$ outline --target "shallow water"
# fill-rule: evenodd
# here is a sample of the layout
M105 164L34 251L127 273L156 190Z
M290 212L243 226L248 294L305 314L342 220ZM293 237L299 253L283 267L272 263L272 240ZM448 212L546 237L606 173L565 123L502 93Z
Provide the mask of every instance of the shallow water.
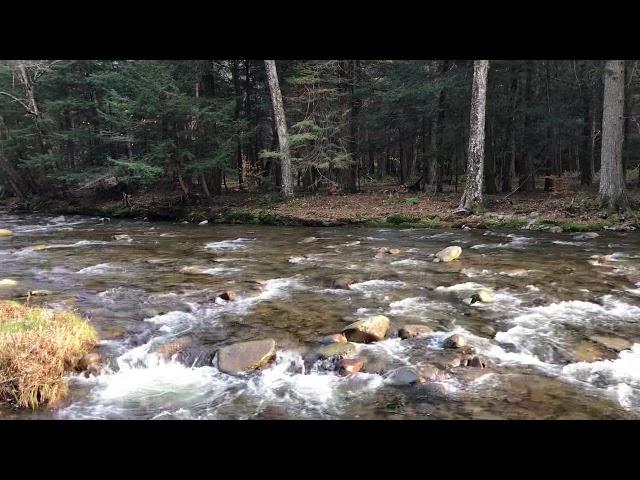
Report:
M0 228L14 229L16 236L0 240L0 278L16 279L16 287L0 287L0 299L17 298L29 290L50 289L52 296L31 298L32 302L59 308L75 308L90 319L102 339L99 347L114 373L91 378L70 374L70 397L62 404L33 412L2 409L0 418L137 419L359 418L364 419L535 419L640 418L640 236L636 233L605 233L593 240L575 240L574 235L520 230L512 232L410 229L406 230L199 225L77 217L13 216L0 214ZM452 331L460 333L493 365L486 369L462 367L451 370L438 382L410 387L393 387L378 373L362 373L346 378L304 361L305 353L317 348L320 337L337 332L349 322L374 314L386 314L392 321L392 338L375 344L359 345L356 355L386 370L405 365L422 366L442 352L442 340ZM245 377L232 377L216 370L215 348L235 341L275 338L279 348L275 364ZM154 352L161 345L185 336L193 342L188 360L164 359ZM430 325L436 333L428 338L400 340L393 333L408 322ZM595 335L627 339L632 347L619 352L607 350L588 339ZM433 263L428 255L450 245L462 246L462 257L450 263ZM468 305L463 301L480 287L492 288L496 295L494 303ZM330 289L332 280L345 274L357 280L349 291ZM236 301L216 304L217 292L236 290ZM401 254L375 258L379 247L400 248ZM588 353L595 348L604 353L600 361ZM298 243L309 235L319 239L312 243ZM485 331L488 325L496 329L495 339ZM115 234L128 234L130 239L113 240Z

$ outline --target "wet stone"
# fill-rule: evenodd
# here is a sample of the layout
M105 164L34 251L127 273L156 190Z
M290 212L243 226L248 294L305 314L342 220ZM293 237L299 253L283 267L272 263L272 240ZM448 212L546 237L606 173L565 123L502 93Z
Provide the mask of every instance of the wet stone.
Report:
M430 335L433 331L430 326L415 324L410 324L403 327L398 330L398 335L401 339L405 339L420 336Z
M336 357L340 357L348 355L354 353L356 350L356 346L352 343L346 342L341 343L332 343L321 347L315 352L319 358L326 359Z
M355 322L349 325L342 330L348 341L359 343L370 343L383 340L389 331L390 323L389 319L385 316L381 315L377 315L366 319Z
M632 342L623 338L607 336L594 335L594 336L589 337L590 340L605 346L605 347L618 352L627 349L631 348Z
M456 259L460 256L462 252L462 248L458 246L450 246L440 251L435 254L434 262L448 262L452 261Z
M334 334L332 335L328 335L321 338L320 338L319 342L324 345L335 343L346 343L347 341L346 337L342 334Z
M362 359L342 359L338 364L338 371L341 376L349 376L359 372L363 369L364 363Z
M410 386L422 382L419 371L412 367L401 367L391 371L385 375L384 380L386 384L398 387Z
M354 279L350 277L340 277L334 281L332 287L332 288L337 289L342 289L347 290L351 287L349 286L354 283Z
M466 338L459 334L455 334L446 338L443 343L443 347L446 348L458 349L463 347L467 345Z
M233 375L244 373L257 369L275 359L276 353L276 345L275 340L271 339L261 340L238 343L219 348L217 352L217 357L218 369L223 372Z

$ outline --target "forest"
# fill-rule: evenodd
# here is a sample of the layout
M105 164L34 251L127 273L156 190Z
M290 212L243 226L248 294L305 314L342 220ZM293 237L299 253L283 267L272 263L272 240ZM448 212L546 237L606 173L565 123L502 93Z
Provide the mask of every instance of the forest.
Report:
M437 199L439 193L462 195L466 181L488 195L501 194L515 200L527 192L550 191L560 177L573 178L569 188L587 193L598 187L600 203L616 211L628 205L625 182L633 189L638 183L640 122L635 114L638 86L635 61L557 60L487 61L482 98L481 146L469 161L474 61L464 60L157 60L9 60L0 65L0 190L25 205L44 199L65 199L89 192L98 194L83 202L97 203L106 198L142 198L143 191L177 199L178 204L211 206L230 192L268 194L271 202L292 196L335 196L369 191L424 192ZM606 97L606 81L610 78L613 90ZM274 88L280 100L273 102ZM482 169L468 170L481 163ZM607 103L615 110L608 114Z

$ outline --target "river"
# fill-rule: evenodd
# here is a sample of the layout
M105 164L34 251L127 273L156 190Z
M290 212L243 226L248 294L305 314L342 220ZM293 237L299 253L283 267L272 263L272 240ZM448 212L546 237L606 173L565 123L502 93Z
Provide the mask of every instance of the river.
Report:
M29 290L50 289L50 296L32 297L31 302L60 309L75 308L91 322L101 338L99 349L113 373L87 378L80 374L69 374L70 394L62 404L33 411L2 408L0 418L98 419L640 419L640 235L635 232L604 232L594 239L576 239L576 234L521 230L517 231L279 227L244 225L201 225L74 216L1 215L0 227L14 230L15 236L0 240L0 278L17 279L18 285L0 288L0 299L17 298ZM357 355L365 360L365 371L345 378L304 360L323 336L339 332L348 322L379 313L391 318L392 336L381 342L357 346ZM404 387L392 385L370 365L385 371L401 366L421 366L442 349L443 339L452 332L461 333L487 362L487 368L456 367L434 382ZM277 340L277 360L264 369L243 377L230 376L216 370L215 348L232 342L267 338ZM428 324L435 332L429 337L401 341L394 333L404 324ZM157 347L177 339L188 343L188 354L181 359L159 356ZM460 258L450 263L434 263L428 255L453 244L463 248ZM482 285L495 291L494 302L468 304L465 299ZM345 274L356 280L349 290L332 289L332 280ZM227 290L238 292L234 302L215 301L216 293ZM400 248L400 254L375 257L381 247ZM312 235L317 241L299 243Z

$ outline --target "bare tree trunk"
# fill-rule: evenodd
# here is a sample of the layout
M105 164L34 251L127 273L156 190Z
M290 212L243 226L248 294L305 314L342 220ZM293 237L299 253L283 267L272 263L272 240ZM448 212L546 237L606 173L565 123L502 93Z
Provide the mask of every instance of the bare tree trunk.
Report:
M489 65L489 60L475 60L471 105L470 126L466 180L465 189L460 204L460 210L475 211L482 201L484 157L486 101L487 82Z
M286 121L281 92L278 79L275 60L265 60L266 71L273 107L274 114L277 130L280 149L281 163L282 192L287 197L293 196L292 173L287 131Z
M603 121L600 186L599 190L601 205L611 210L620 210L626 208L628 204L625 190L622 159L623 132L624 84L624 60L608 60L605 66L604 85Z

